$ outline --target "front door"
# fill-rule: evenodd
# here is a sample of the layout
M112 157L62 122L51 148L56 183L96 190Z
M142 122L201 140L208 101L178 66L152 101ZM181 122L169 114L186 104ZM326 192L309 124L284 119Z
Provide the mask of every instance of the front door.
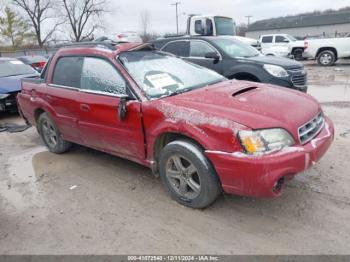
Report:
M204 41L200 40L191 40L190 43L190 52L189 57L185 59L191 62L202 66L215 71L220 74L222 74L222 60L220 59L206 58L206 54L211 53L216 53L221 57L220 53L212 46L208 43Z
M137 161L145 158L144 138L143 134L141 114L141 103L136 100L128 100L126 107L127 112L125 119L120 119L118 115L118 109L120 102L120 97L128 95L128 87L126 82L114 65L110 62L101 58L91 57L85 57L82 70L79 100L80 115L79 120L79 127L84 143L89 146Z

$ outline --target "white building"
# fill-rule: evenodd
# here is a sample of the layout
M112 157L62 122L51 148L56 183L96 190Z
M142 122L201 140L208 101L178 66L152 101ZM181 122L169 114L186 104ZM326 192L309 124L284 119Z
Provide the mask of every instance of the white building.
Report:
M258 21L250 25L246 33L247 37L258 39L260 35L279 33L289 34L299 38L303 38L307 36L314 37L337 37L344 36L350 32L350 8L345 8L338 11L330 11L319 13L304 14L293 16L281 17Z

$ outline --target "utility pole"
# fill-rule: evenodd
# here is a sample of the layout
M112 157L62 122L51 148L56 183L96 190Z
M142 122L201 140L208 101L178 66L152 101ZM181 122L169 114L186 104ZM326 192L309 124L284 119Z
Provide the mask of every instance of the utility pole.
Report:
M182 3L180 2L176 2L172 4L170 4L176 7L176 21L177 35L179 34L178 23L178 5Z
M248 22L247 26L249 27L250 23L250 18L254 17L251 15L247 15L249 16L244 16L247 18Z

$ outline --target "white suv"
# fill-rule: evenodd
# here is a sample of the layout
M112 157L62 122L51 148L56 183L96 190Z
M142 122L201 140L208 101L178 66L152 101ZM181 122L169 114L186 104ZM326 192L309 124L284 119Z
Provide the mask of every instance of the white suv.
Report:
M271 34L267 35L264 35L260 36L259 42L261 47L262 53L266 55L276 55L276 50L281 50L279 51L282 55L279 56L287 56L291 55L297 60L301 60L303 59L304 43L303 41L299 41L292 36L287 34ZM283 50L284 48L284 52L280 51Z

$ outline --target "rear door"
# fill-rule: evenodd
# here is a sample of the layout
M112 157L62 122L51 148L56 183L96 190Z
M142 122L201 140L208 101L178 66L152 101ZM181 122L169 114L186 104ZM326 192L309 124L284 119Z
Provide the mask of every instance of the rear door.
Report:
M268 35L266 36L262 36L261 40L261 44L260 42L262 50L264 49L271 48L273 46L274 46L273 40L273 36L272 35Z
M131 100L127 102L126 109L127 111L125 119L119 119L118 114L118 109L121 96L130 96L130 91L127 83L114 64L109 61L102 58L94 57L85 57L82 69L81 82L81 86L79 96L79 126L83 140L86 145L122 156L137 161L144 158L145 154L143 130L141 116L141 103L137 100Z
M218 50L208 43L204 41L200 40L190 40L190 52L189 57L185 59L187 60L217 72L222 75L222 60L221 55ZM209 53L217 53L220 57L219 61L212 58L208 58L204 57Z
M82 57L61 57L57 60L50 63L55 62L51 80L47 86L46 85L43 91L43 98L54 111L54 121L57 127L66 140L74 142L81 143L81 139L77 123L78 122L79 110L77 99L80 86L80 79L83 61Z

